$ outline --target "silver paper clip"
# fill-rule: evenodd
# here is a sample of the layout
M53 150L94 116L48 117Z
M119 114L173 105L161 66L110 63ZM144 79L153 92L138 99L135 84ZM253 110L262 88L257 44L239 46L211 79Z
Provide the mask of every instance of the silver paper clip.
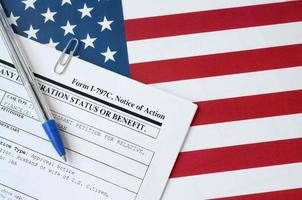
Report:
M78 47L79 42L78 39L74 38L73 38L71 39L70 39L67 45L64 49L56 64L54 68L54 72L60 75L60 74L64 73L64 72L68 66L71 60L74 55L74 54ZM70 52L67 59L65 59L66 53L70 48ZM75 43L73 47L72 44L74 43Z

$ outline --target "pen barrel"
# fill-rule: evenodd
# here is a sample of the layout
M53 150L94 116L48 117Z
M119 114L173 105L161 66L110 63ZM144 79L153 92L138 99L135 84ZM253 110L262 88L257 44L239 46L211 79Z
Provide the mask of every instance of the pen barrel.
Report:
M20 76L22 82L29 96L37 114L41 122L43 123L49 120L54 119L51 112L44 97L39 89L37 84L26 54L23 48L18 39L15 35L9 23L6 18L6 15L2 6L0 2L0 32L3 38L15 67Z
M43 123L47 121L52 120L54 119L49 107L48 108L48 103L43 95L40 90L38 85L35 81L30 83L29 82L30 86L29 87L25 87L30 98L34 108L41 122Z

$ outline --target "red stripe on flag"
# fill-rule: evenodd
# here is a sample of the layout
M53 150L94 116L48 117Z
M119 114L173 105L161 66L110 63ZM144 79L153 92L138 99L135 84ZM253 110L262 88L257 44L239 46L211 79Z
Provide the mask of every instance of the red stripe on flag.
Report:
M301 200L302 196L302 190L300 187L299 189L295 189L279 191L270 192L253 194L233 197L220 198L214 199L217 200L264 200L262 199L269 200L283 200L287 199L294 200Z
M157 61L144 63L132 64L130 68L131 74L131 78L148 84L153 83L199 78L223 75L258 71L275 69L284 68L302 65L302 44L298 45L293 45L251 50L218 54L194 57ZM149 74L156 74L153 76Z
M181 152L170 176L172 178L205 174L252 168L269 166L293 163L302 162L302 138L296 139L278 141L261 143L243 145L219 148L186 152Z
M249 119L283 115L299 113L302 113L302 90L294 90L296 91L291 91L276 93L265 94L250 96L239 97L226 99L213 100L209 101L197 102L199 108L193 120L192 125L199 125L217 123L232 121Z
M179 35L196 33L214 31L247 27L292 22L302 20L302 1L291 1L293 2L277 3L251 6L208 11L162 16L126 20L125 24L127 39L129 41L144 39Z

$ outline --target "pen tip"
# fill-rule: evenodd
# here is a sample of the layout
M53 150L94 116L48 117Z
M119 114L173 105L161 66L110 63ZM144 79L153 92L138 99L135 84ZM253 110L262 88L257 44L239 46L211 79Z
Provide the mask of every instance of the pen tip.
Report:
M67 162L67 159L65 155L60 157L65 161L63 162Z

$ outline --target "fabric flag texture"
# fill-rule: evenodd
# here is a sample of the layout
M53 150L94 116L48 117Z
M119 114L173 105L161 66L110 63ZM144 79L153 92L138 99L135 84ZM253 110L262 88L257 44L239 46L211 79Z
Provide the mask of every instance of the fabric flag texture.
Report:
M191 100L197 103L199 107L186 142L171 175L163 200L238 199L302 199L302 66L302 1L252 0L207 0L203 1L187 0L160 1L124 0L123 2L131 77L135 79L174 94Z
M121 0L87 0L83 1L69 0L6 0L8 11L14 27L18 33L42 43L49 43L53 46L59 41L65 41L73 35L82 41L82 49L85 53L81 58L125 75L137 80L190 100L199 105L199 109L192 124L189 134L171 175L163 200L238 199L302 199L302 35L302 1L262 0L206 0L202 1L192 0L145 1L139 0L126 0L122 1L125 21L126 43L124 37L123 15L121 11ZM29 25L40 22L41 30L55 22L56 31L45 35L36 31L40 27ZM94 23L98 29L89 31L85 24ZM104 35L112 32L114 24L118 30L107 39ZM112 3L116 6L107 9L106 5ZM127 44L130 68L127 64ZM60 42L56 49L63 50Z

